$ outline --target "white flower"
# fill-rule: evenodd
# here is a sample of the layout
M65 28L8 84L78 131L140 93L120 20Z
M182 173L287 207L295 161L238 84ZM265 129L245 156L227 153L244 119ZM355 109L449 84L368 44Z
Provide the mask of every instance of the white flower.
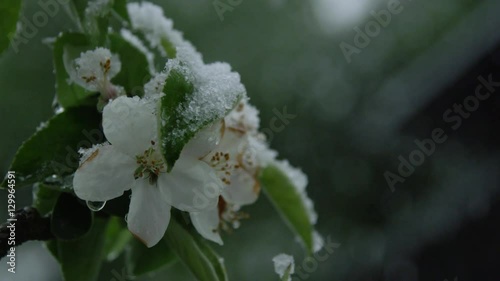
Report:
M149 2L142 2L140 3L128 3L127 8L133 30L140 31L148 42L151 47L158 50L162 56L167 56L167 51L164 47L170 43L173 45L171 47L174 51L177 47L188 46L194 49L191 44L184 40L181 32L173 29L173 21L165 17L162 8Z
M74 183L74 189L77 196L83 200L92 201L106 201L120 196L127 190L131 189L132 193L127 222L129 230L149 247L154 246L163 236L169 223L171 206L184 211L197 212L214 208L217 204L222 184L211 166L188 153L182 155L170 173L166 173L166 167L158 145L157 118L155 114L156 104L148 100L137 98L119 97L104 108L103 115L103 127L105 135L110 143L96 146L89 150L85 150L79 169L75 172ZM186 147L193 150L197 145L195 140Z
M68 69L71 79L76 83L89 91L100 92L105 101L116 98L119 96L124 94L124 89L119 86L113 85L110 80L118 74L121 68L121 63L117 55L113 55L108 49L102 48L96 48L95 50L87 51L81 54L78 58L73 61L73 65Z
M257 110L249 105L245 99L224 119L225 126L224 135L218 147L204 158L210 164L217 170L219 176L226 186L223 190L217 208L204 212L191 212L190 216L194 226L201 235L207 239L219 244L223 244L220 234L220 229L229 231L231 227L238 228L240 219L247 217L239 211L240 207L254 203L258 198L260 191L260 184L257 179L259 168L268 161L264 160L275 154L263 142L258 139L258 126L259 122Z
M291 276L294 272L295 268L294 261L294 257L286 254L282 254L275 256L273 259L275 272L282 278L286 275L288 275L288 281L292 280Z

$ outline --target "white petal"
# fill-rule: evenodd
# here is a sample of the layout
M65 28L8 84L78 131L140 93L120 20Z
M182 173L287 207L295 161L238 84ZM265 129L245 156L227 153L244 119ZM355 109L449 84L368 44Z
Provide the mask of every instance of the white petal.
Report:
M214 209L201 212L190 213L191 220L194 226L199 233L205 238L218 244L223 245L223 242L219 233L218 228L220 220L217 206Z
M248 98L243 98L240 102L225 118L226 123L228 127L236 129L241 130L247 133L253 134L257 133L259 126L260 121L259 116L259 111L253 106L248 103Z
M161 198L160 193L157 186L150 184L148 180L142 179L138 179L135 183L132 189L132 195L127 218L128 228L136 238L140 240L148 247L152 247L158 243L163 237L170 221L170 211L171 207Z
M161 174L158 179L158 185L165 200L174 207L183 211L194 212L202 211L211 209L217 206L219 195L220 197L222 186L222 182L215 174L213 169L204 162L196 159L188 158L180 158L176 163L173 169L170 173Z
M277 156L277 152L269 147L269 144L265 142L265 135L259 134L255 136L248 136L249 145L249 149L254 155L258 166L264 167L275 161Z
M155 109L154 104L146 100L135 97L131 98L123 96L111 102L104 108L103 115L103 127L105 135L109 142L119 149L133 157L143 153L152 146L151 142L157 140L157 120L155 114Z
M250 204L254 203L257 199L260 192L260 187L259 183L253 176L246 172L242 170L236 170L231 178L231 184L223 190L223 196L225 200L229 203L235 204L241 206Z
M121 196L125 190L130 189L134 181L135 160L119 151L112 145L107 144L105 145L94 146L92 149L83 151L84 155L78 169L75 173L73 183L75 192L78 197L84 200L93 201L106 201Z
M200 158L205 156L215 149L221 140L224 132L224 125L222 121L219 121L205 128L200 131L188 142L184 148L182 153L187 157Z

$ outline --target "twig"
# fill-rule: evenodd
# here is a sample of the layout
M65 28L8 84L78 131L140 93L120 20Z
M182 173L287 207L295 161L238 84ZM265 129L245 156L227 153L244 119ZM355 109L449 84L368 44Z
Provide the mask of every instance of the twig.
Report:
M5 223L0 226L0 259L6 256L11 247L16 247L27 241L36 240L44 241L54 239L52 232L51 234L50 218L46 217L41 217L39 213L35 208L30 207L26 207L16 211L14 217L15 221ZM16 245L9 245L14 242L8 242L14 240Z

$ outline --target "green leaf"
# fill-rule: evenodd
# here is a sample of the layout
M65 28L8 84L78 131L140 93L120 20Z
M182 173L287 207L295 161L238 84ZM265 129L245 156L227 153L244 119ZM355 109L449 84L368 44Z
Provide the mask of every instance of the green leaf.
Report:
M148 274L151 274L163 268L172 264L177 261L177 255L169 248L164 240L161 240L158 244L151 248L148 248L136 239L133 239L126 251L126 263L129 275L133 277L137 277Z
M192 118L186 117L183 113L183 109L187 107L189 102L192 97L195 90L192 82L188 80L189 72L187 68L181 66L170 69L163 91L166 94L160 99L159 118L160 129L159 133L161 141L161 151L167 163L167 171L171 171L175 163L180 156L181 152L184 147L195 135L199 131L221 118L217 112L209 113L203 116L197 116L196 121ZM226 114L238 103L239 99L235 99L231 109L227 110Z
M44 245L46 248L57 261L58 259L58 241L56 240L49 240L44 243Z
M178 222L173 216L167 230L165 238L164 238L169 246L190 270L199 281L221 281L228 280L225 267L223 261L206 243L199 235L187 229Z
M57 258L60 264L63 275L65 281L97 281L98 276L104 255L104 236L107 229L107 220L100 218L96 218L91 230L84 236L77 240L69 241L57 241ZM49 251L54 251L54 245L48 245Z
M93 213L74 196L67 193L62 193L59 197L55 206L51 218L51 230L55 237L61 240L73 240L82 237L91 229L93 220Z
M122 66L120 71L112 81L117 84L125 87L127 93L143 97L143 86L151 77L148 68L148 62L146 56L134 46L117 34L109 34L111 52L119 55Z
M162 37L161 44L166 53L169 58L175 58L176 56L176 47L167 39L163 38Z
M291 265L289 266L288 266L283 276L283 278L281 278L282 281L286 281L290 280L292 265Z
M22 2L21 0L2 0L0 3L0 28L1 32L0 37L0 54L7 49L11 40L16 40L12 37L14 37L16 30L17 23L20 13L21 6Z
M10 169L16 171L17 179L17 188L38 182L42 182L53 175L60 177L74 173L78 167L80 156L78 152L81 147L87 148L96 143L103 143L104 137L100 132L100 116L95 108L71 108L55 116L41 129L34 134L31 138L24 142L17 152ZM5 180L1 185L6 186Z
M94 47L101 46L105 44L107 37L109 29L110 23L110 19L109 14L113 11L113 7L114 1L95 1L89 1L88 9L85 10L83 24L84 22L84 29L86 33L92 41Z
M80 29L83 29L85 17L85 11L88 4L88 0L71 0L69 7L72 14L73 20L76 22Z
M160 105L159 124L164 124L160 126L160 134L162 153L166 160L168 168L168 171L171 171L183 148L194 135L194 132L188 134L180 135L173 134L174 130L185 128L189 126L188 121L183 118L178 109L183 103L187 102L194 91L194 87L192 83L188 81L184 74L176 69L172 69L169 74L166 80L165 86L163 90L165 94L161 99Z
M58 190L51 188L46 185L42 183L38 183L34 185L33 194L33 207L37 209L41 216L44 216L53 211L53 209L61 192Z
M82 52L91 48L90 43L84 34L76 33L63 33L57 37L54 46L54 64L56 79L56 94L59 105L66 108L89 104L89 97L95 94L74 83L68 83L70 76L68 73L67 68L71 68L71 61L79 57Z
M92 42L93 47L103 46L105 44L108 34L109 21L108 14L104 14L106 15L101 17L102 16L92 17L88 16L87 19L86 25L88 28L87 32L90 36Z
M125 0L114 0L113 6L113 10L115 11L117 15L121 17L121 20L123 20L127 22L128 23L130 23L130 18L128 14L127 5L127 1Z
M91 1L87 0L71 0L69 7L72 18L78 26L79 30L86 33L93 47L103 46L107 38L109 23L109 15L115 5L115 1L99 1L95 0Z
M111 218L106 232L105 255L107 261L112 261L119 257L129 243L133 238L130 232L122 222L125 219L114 217Z
M268 197L292 230L301 238L308 252L312 254L313 248L313 226L310 221L307 209L302 199L301 195L294 186L290 179L277 167L271 165L265 168L261 173L260 179L263 189Z
M107 201L106 205L104 207L101 211L110 215L115 216L122 218L126 218L125 217L128 213L129 209L131 192L130 190L126 191L125 191L123 195L117 198Z

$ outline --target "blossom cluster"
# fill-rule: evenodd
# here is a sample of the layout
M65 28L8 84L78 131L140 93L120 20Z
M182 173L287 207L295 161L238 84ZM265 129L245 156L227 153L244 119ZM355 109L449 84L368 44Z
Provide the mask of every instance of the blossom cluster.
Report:
M70 65L68 70L71 80L89 91L100 93L105 105L102 111L102 123L107 142L88 149L82 149L80 165L75 174L73 184L76 195L81 199L94 202L104 202L121 196L130 189L131 194L127 224L130 231L148 247L152 247L162 239L168 227L172 208L188 213L195 228L205 238L222 245L221 233L238 227L242 219L248 216L239 209L244 206L255 203L260 193L259 172L271 163L282 169L296 185L308 209L312 225L317 219L312 203L304 191L308 180L301 171L292 167L285 161L278 161L276 152L269 148L264 135L259 132L259 111L251 105L238 75L225 63L204 63L202 57L163 14L162 10L152 3L128 3L131 25L130 29L123 29L120 33L125 39L146 55L153 78L144 85L144 96L133 96L120 85L114 85L110 80L121 71L121 58L102 47L84 52ZM163 137L160 132L165 123L160 108L165 95L164 90L168 85L168 77L174 73L179 73L194 86L193 94L176 109L176 114L186 120L187 124L166 133L173 138L194 135L184 146L174 166L170 170L164 155ZM158 56L166 59L165 67L159 71L155 71L155 60ZM205 125L208 115L212 121Z

